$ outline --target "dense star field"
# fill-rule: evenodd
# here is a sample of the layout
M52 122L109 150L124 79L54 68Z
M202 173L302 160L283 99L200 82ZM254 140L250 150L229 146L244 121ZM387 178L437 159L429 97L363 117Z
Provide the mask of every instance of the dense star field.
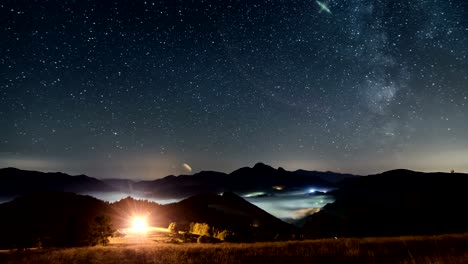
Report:
M405 1L377 0L291 1L167 1L92 2L70 1L0 2L0 167L12 166L27 169L84 173L97 177L157 178L170 174L191 173L202 170L230 171L259 161L289 169L314 169L366 174L399 167L427 171L468 171L468 3L464 0L427 0Z

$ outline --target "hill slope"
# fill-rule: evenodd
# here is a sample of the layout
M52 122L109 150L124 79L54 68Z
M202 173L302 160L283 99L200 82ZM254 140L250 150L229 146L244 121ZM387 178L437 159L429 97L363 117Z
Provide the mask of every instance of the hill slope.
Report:
M287 224L233 193L226 192L221 195L213 194L201 194L188 198L177 203L171 204L165 206L165 211L160 213L158 222L169 221L166 223L173 222L184 225L192 222L205 223L218 229L224 229L232 231L239 234L239 239L256 241L261 240L269 240L283 236L287 237L296 229L291 225Z
M326 205L319 213L309 216L302 230L312 237L361 236L409 235L447 233L454 232L468 232L468 217L465 212L468 196L466 189L468 185L468 174L430 173L424 173L405 170L393 170L381 174L349 179L344 181L342 187L334 192L336 199L334 203Z
M286 237L296 229L232 193L227 193L223 195L209 194L203 194L195 196L174 204L162 205L147 201L137 200L129 197L111 204L92 197L63 192L45 192L26 195L0 205L0 248L19 247L17 246L31 247L36 246L40 243L44 246L55 246L82 245L86 244L87 235L96 218L102 216L108 216L115 228L128 228L133 216L146 216L149 223L153 226L168 227L170 223L175 222L181 227L187 226L193 223L207 224L212 228L219 230L226 229L235 233L237 240L246 241L268 240L281 237Z
M36 246L40 243L44 246L50 245L59 246L66 246L86 244L87 234L93 222L96 217L105 215L110 216L111 212L108 204L93 197L61 192L48 192L44 193L35 193L20 197L12 201L0 205L0 235L0 244L3 248L13 246L18 246L22 245L26 247Z

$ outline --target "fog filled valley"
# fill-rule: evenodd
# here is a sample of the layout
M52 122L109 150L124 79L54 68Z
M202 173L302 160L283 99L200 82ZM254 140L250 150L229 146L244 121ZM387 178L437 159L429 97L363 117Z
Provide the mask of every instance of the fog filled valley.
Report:
M315 194L308 189L307 189L302 193L298 192L284 193L278 195L274 193L266 193L260 192L260 194L256 193L240 194L244 199L271 214L276 217L288 222L293 222L317 211L325 205L334 201L334 196L325 193ZM86 194L108 202L115 202L130 196L136 199L142 200L146 200L160 204L168 204L178 202L183 198L161 199L150 197L145 197L143 193L138 194L136 193L121 193L115 192L107 193L103 193L84 193Z
M251 168L245 167L228 174L216 172L202 172L192 175L170 176L152 181L135 181L124 179L109 179L99 180L82 175L73 177L62 174L57 174L22 171L11 168L2 170L3 174L3 188L0 186L0 196L5 202L18 195L30 192L38 192L50 190L69 191L92 196L104 201L113 202L129 197L151 201L160 204L166 204L178 202L193 195L203 193L214 193L221 194L225 191L233 191L248 201L278 218L288 221L298 220L318 210L326 204L334 201L333 195L326 193L336 189L338 180L355 176L347 174L302 171L290 172L281 168L275 169L259 162ZM25 181L35 183L25 187L21 185ZM244 180L248 180L248 184L242 184Z

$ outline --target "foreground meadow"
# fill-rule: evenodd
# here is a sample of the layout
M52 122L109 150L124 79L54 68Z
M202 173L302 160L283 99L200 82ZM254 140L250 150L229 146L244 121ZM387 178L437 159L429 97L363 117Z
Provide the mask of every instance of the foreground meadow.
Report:
M41 249L22 252L6 252L0 253L0 263L94 263L98 264L109 263L468 263L468 234L408 237L368 238L348 238L279 242L245 243L233 244L229 243L213 244L177 244L149 243L138 245L117 245L80 248L58 249Z

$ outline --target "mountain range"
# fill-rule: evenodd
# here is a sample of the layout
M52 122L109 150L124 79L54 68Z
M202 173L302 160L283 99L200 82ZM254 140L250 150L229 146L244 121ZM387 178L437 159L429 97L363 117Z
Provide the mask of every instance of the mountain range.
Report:
M96 191L103 192L113 191L114 188L103 182L97 179L83 175L71 176L67 174L59 172L51 173L46 173L34 171L30 171L13 168L0 169L0 197L7 198L27 194L32 192L55 191L63 191L79 193L84 192L92 192Z
M275 169L263 164L257 164L252 168L242 168L230 174L225 174L214 172L203 172L190 176L171 176L154 181L138 182L118 180L117 183L131 183L134 189L149 186L148 193L157 192L165 188L185 187L186 194L197 191L218 190L227 184L232 184L231 189L238 190L268 189L281 183L284 188L293 188L306 184L321 184L336 188L330 192L335 198L335 202L325 205L320 211L302 219L300 228L285 223L245 200L233 192L225 191L222 195L210 192L197 194L176 203L161 205L147 201L136 200L130 197L114 203L107 203L92 197L66 192L53 192L61 188L88 189L97 186L106 190L116 190L116 185L84 176L70 176L59 173L54 174L22 171L14 169L0 169L0 189L9 195L7 183L18 188L15 192L35 191L43 187L47 192L34 192L20 196L12 201L0 204L0 245L8 246L17 241L32 244L39 238L56 245L68 240L67 236L78 237L82 233L73 231L86 229L95 217L103 214L109 216L116 227L126 227L133 213L148 215L151 225L166 227L172 223L185 227L194 223L205 223L220 230L229 230L236 234L238 241L251 241L298 238L349 237L423 235L468 232L468 216L465 212L468 201L468 175L460 173L425 173L407 170L393 170L379 174L360 177L336 175L334 183L325 181L315 174L289 172L282 169ZM26 180L31 179L38 186L29 186ZM32 177L45 178L43 182ZM246 188L241 188L242 181L246 184ZM21 183L28 186L21 189ZM9 179L16 176L16 180ZM77 183L74 187L71 182Z
M161 179L138 181L127 179L105 179L101 180L83 175L73 176L62 173L47 173L21 170L13 168L0 169L0 197L9 198L40 191L62 191L80 193L105 192L121 192L129 194L139 194L147 197L162 198L184 198L198 194L210 192L211 193L234 192L238 193L257 192L267 192L287 190L294 190L295 188L314 187L331 189L336 187L338 181L344 179L352 177L354 175L329 172L308 171L302 170L288 171L281 168L276 169L261 162L252 167L243 167L228 174L214 171L202 171L191 175L167 176Z

